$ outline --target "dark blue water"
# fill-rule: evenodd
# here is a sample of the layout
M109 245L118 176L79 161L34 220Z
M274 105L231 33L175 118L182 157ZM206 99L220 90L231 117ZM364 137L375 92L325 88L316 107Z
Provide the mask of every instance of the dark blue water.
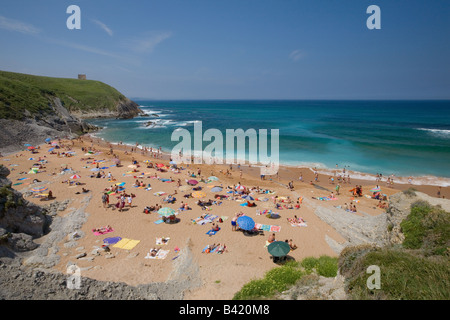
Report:
M204 131L210 128L219 129L225 135L225 129L268 129L270 138L270 129L279 129L279 156L281 164L292 165L306 165L334 169L337 163L339 168L345 167L349 170L376 174L404 176L429 176L450 177L450 101L444 101L136 101L149 116L127 120L105 119L90 121L94 124L107 127L96 135L112 142L137 143L153 147L161 146L163 150L170 152L178 142L170 140L172 133L178 129L186 129L192 132L195 121L200 121ZM153 121L154 125L146 127L147 121ZM211 142L204 142L204 148Z

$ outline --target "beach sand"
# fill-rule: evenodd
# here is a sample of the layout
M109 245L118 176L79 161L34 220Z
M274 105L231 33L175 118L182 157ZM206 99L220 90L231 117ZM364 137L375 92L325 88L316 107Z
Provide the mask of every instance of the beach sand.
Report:
M88 136L71 141L63 140L62 145L69 146L75 153L71 158L48 153L49 145L42 145L36 154L26 151L10 154L0 159L1 163L12 170L9 178L16 190L29 191L37 185L49 187L56 199L47 201L30 196L25 199L37 204L44 205L56 201L70 200L68 208L57 214L64 216L73 208L78 208L87 197L92 197L86 209L88 220L80 229L84 234L74 247L66 247L64 242L60 243L58 254L61 258L55 269L65 273L68 263L76 263L82 270L82 276L105 281L124 282L131 285L165 281L184 277L176 272L178 256L189 249L192 256L192 264L202 285L185 292L185 300L228 300L250 280L262 277L269 270L277 266L271 259L265 244L271 232L267 231L257 235L247 235L241 231L232 231L231 220L238 211L254 219L256 223L281 227L280 232L275 232L276 240L291 239L299 247L288 254L297 261L309 256L318 257L322 255L337 256L325 239L326 235L341 244L346 241L335 229L317 217L312 206L303 203L300 209L274 209L272 196L289 197L295 201L300 196L304 198L327 197L336 185L329 183L329 176L321 175L315 186L309 183L314 180L313 170L306 168L281 167L278 176L268 177L262 182L258 167L241 166L242 175L235 164L229 177L220 172L229 169L229 165L202 165L192 164L179 174L172 171L160 172L146 167L144 160L168 164L168 156L158 159L136 152L125 156L124 150L131 147L114 145L114 152L118 154L123 166L119 167L113 166L112 155L108 155L109 143ZM217 176L220 180L210 184L199 183L208 196L201 200L214 199L214 194L227 195L226 190L215 194L210 191L210 186L232 186L239 182L246 187L258 186L263 189L271 189L275 194L265 196L270 200L266 202L256 201L257 207L243 207L235 200L223 200L221 205L212 205L210 210L203 210L195 203L199 200L195 198L185 199L177 186L178 178L184 186L188 171L197 173L198 168L202 171L201 177ZM121 212L111 209L117 200L115 195L110 195L111 208L104 209L101 198L105 188L124 181L125 192L135 194L132 205ZM178 213L179 222L174 224L154 224L161 217L156 213L144 214L143 207L157 204L177 210L182 200L193 209ZM350 189L362 184L364 194L372 194L368 191L377 184L373 181L352 179L350 184L341 184L341 192L334 201L316 201L319 206L338 206L351 201ZM103 238L118 237L140 241L135 247L129 250L109 246L114 258L107 259L103 252L98 256L91 255L92 250L103 245ZM222 223L218 223L221 230L211 237L205 233L212 228L211 222L204 225L193 224L192 220L205 214L229 217ZM377 215L385 211L376 207L377 200L360 197L357 205L358 211L371 215ZM106 178L91 178L94 159L99 161L99 167L109 167L103 170L106 174L111 173L116 181L110 181ZM204 246L216 243L225 244L227 248L223 254L201 253ZM82 185L70 186L62 181L68 180L73 173L59 174L64 167L73 169L81 178L77 179ZM381 181L382 192L389 196L401 190L408 189L411 185L397 184L388 187ZM158 247L169 252L165 259L145 259L150 249ZM173 195L177 189L176 204L162 204L163 196L153 195L160 191ZM36 174L29 174L29 169L40 158L48 161L42 171ZM437 186L413 185L416 190L435 196L438 190ZM306 220L307 227L292 227L287 220L295 215ZM266 208L279 213L280 219L271 219L255 213ZM92 229L110 225L115 231L102 235L94 235ZM151 190L132 187L136 179L151 184ZM138 172L133 173L129 167L133 156L139 163ZM170 237L166 245L156 246L156 238ZM95 148L98 152L87 156L80 147ZM176 182L166 182L150 177L156 174L160 178L173 178ZM450 187L442 187L441 196L450 197ZM81 252L86 252L89 259L75 259ZM289 181L294 181L294 191L285 187ZM82 188L89 189L88 194L81 193ZM297 181L301 173L305 182ZM32 179L39 179L41 183L34 184ZM65 149L55 149L61 153ZM181 251L175 252L177 246Z

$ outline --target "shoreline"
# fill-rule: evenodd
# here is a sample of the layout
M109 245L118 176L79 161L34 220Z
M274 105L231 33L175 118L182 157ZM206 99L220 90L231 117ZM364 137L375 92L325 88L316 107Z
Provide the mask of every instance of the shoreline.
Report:
M401 191L409 188L436 187L436 192L433 194L426 192L424 192L431 196L436 196L438 188L450 188L450 178L438 176L425 175L417 176L412 175L408 177L391 175L382 177L381 181L377 182L377 176L374 174L358 171L346 170L344 176L350 175L351 181L365 181L382 186L387 186L387 178L392 178L394 182L391 186L396 185L402 185ZM301 173L304 170L308 170L313 173L316 172L320 175L318 176L335 177L342 175L342 168L336 169L325 167L317 168L306 165L292 165L279 163L279 170L293 170L297 173ZM88 133L80 137L89 137L108 145L119 146L123 146L125 150L137 147L135 145L127 143L120 144L116 142L112 142L96 135L96 133ZM253 165L246 163L241 165L241 168L259 168L263 166L259 164ZM163 159L170 160L171 154L166 151L162 151ZM300 183L298 174L295 178L291 178L291 181ZM230 164L218 164L214 163L210 165L215 165L227 167ZM314 181L314 179L307 180L304 176L304 182L310 181ZM142 151L142 146L138 144L137 148ZM258 179L260 178L259 174L253 176ZM209 165L205 162L197 165ZM194 166L198 164L193 163L189 165ZM237 167L237 163L232 165L233 167ZM450 198L450 194L445 196L446 198ZM235 159L236 163L239 159ZM411 178L411 182L407 181ZM141 154L139 152L135 154Z

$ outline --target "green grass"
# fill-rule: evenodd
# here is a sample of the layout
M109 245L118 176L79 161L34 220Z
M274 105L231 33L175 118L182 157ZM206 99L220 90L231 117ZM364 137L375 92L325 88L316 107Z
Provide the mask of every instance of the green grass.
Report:
M334 258L326 256L322 256L318 258L310 257L306 258L300 262L290 261L279 267L269 270L262 279L255 279L244 285L239 292L234 295L233 300L244 300L267 299L271 299L277 294L282 292L288 289L297 283L303 276L315 273L327 277L335 277L337 274L337 258Z
M422 201L418 201L411 205L411 212L405 220L400 225L405 238L403 245L405 248L412 249L422 249L425 255L449 255L450 235L450 214L439 207L433 207L426 202Z
M269 299L279 292L286 290L302 277L305 273L299 268L299 264L295 262L288 262L283 265L270 270L266 273L264 278L260 279L255 279L244 285L239 292L234 295L233 300L244 300L265 299Z
M310 257L304 258L301 263L302 267L304 267L306 271L310 273L314 270L320 275L326 277L334 277L337 275L338 267L338 259L324 255L318 258Z
M378 248L368 245L364 245L344 249L339 258L339 271L346 278L348 293L352 299L361 300L371 299L394 300L450 300L449 240L450 214L437 206L432 206L426 201L417 201L411 205L410 214L400 223L405 239L402 244L390 247ZM367 280L373 273L367 273L367 268L372 265L377 265L380 269L381 289L367 289Z
M21 120L26 109L34 116L43 117L52 110L49 105L51 97L58 97L69 111L89 111L103 109L114 110L118 101L126 99L123 95L115 89L99 81L47 77L0 71L0 118Z
M348 282L347 289L352 299L359 300L446 300L450 299L450 272L447 259L428 259L422 256L402 250L396 250L384 248L370 252L360 257L356 267L352 271L352 275L346 277ZM370 265L375 265L380 267L381 289L367 289L367 280L373 274L365 272Z

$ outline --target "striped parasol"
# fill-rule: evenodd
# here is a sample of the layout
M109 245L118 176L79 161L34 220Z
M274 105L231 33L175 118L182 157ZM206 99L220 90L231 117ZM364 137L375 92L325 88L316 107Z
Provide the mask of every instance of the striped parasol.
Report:
M159 215L168 217L169 216L176 214L176 211L173 209L168 207L164 207L160 209L159 208L158 213Z
M36 192L43 192L48 190L48 188L44 186L40 187L36 187L31 189L31 191Z

